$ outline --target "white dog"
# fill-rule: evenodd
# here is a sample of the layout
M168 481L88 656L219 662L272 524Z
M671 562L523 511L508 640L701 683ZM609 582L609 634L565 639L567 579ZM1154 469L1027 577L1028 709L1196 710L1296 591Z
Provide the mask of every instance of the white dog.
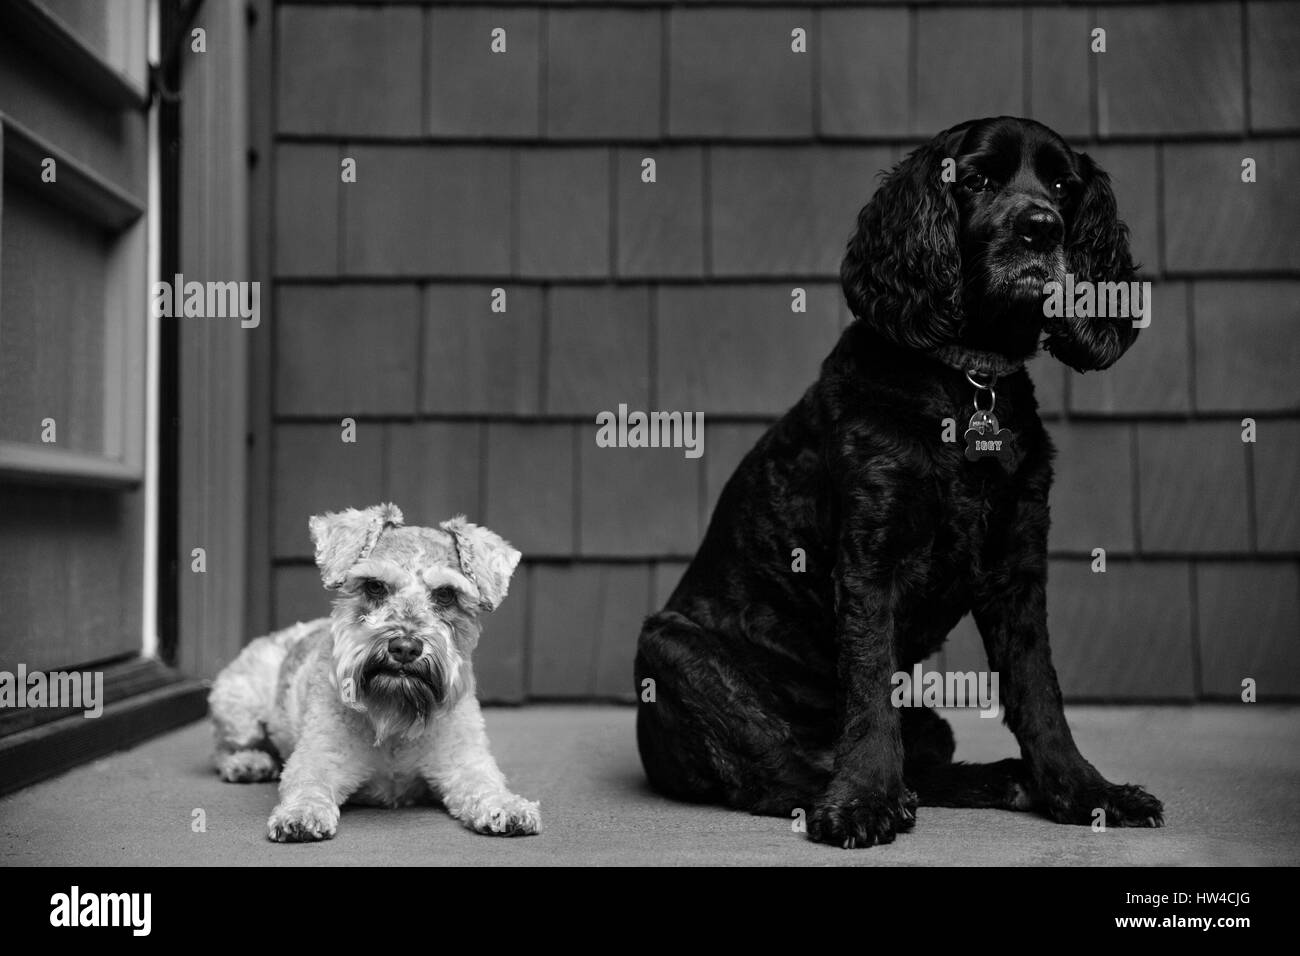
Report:
M310 518L310 529L323 582L338 594L332 615L255 639L217 678L209 699L216 730L216 766L225 781L245 782L280 779L280 802L268 821L268 838L281 842L330 839L337 831L340 806L348 801L389 806L439 799L451 815L476 832L516 836L540 832L539 805L511 793L491 753L475 694L471 656L480 635L479 615L500 605L521 554L496 534L457 517L434 528L404 527L400 510L391 504Z

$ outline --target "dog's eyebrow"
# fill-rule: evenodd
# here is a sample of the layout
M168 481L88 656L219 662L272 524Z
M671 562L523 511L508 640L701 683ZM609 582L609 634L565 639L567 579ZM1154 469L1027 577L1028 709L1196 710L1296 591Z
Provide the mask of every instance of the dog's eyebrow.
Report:
M422 575L424 583L431 588L451 586L475 599L480 598L480 593L474 584L460 572L448 567L433 567L425 570Z
M1075 168L1076 164L1072 154L1064 152L1059 145L1052 143L1044 143L1037 149L1032 158L1032 164L1035 172L1043 179L1049 179L1059 177L1078 178Z
M408 572L387 562L373 559L367 559L356 564L349 572L349 578L353 580L370 579L381 581L394 589L399 589L409 583L411 576Z

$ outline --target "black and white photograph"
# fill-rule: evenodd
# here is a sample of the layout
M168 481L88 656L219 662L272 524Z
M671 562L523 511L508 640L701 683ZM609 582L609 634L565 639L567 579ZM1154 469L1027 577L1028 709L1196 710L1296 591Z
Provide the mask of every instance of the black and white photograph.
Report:
M170 907L142 892L114 898L111 874L130 870L162 889L178 868L260 868L244 897L300 868L841 868L1006 869L1035 884L1105 872L1085 910L1109 938L1165 927L1241 940L1253 925L1249 872L1300 865L1300 8L1298 0L349 0L1 0L0 42L0 863L56 878L22 922L146 937Z

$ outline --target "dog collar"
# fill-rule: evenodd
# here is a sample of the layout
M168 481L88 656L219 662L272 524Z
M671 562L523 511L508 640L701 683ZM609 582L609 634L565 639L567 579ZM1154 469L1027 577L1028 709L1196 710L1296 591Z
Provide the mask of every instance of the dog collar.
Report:
M1007 376L1024 368L1024 360L1011 359L997 353L970 349L957 345L946 345L930 352L935 358L959 372L978 374L995 378Z

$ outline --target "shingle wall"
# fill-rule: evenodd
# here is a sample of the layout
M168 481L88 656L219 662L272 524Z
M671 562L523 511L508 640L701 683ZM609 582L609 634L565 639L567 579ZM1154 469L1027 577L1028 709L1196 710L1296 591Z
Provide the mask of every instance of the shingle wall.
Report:
M757 433L807 387L847 318L835 278L844 243L877 172L941 128L975 115L1030 115L1060 130L1107 167L1154 293L1154 322L1115 370L1082 377L1039 359L1034 374L1059 452L1049 605L1061 683L1072 698L1175 699L1238 694L1242 677L1256 678L1262 695L1300 695L1300 528L1295 506L1300 449L1300 93L1300 4L1276 2L1171 4L659 4L281 4L275 17L274 97L273 311L264 346L273 350L272 474L269 585L276 625L325 610L305 525L311 512L392 498L419 524L462 511L507 536L527 554L509 599L488 625L478 664L486 698L625 697L639 618L663 601L700 538L712 500ZM594 414L618 406L705 412L705 454L596 447ZM946 653L950 666L974 663L982 653L967 620ZM807 313L791 314L792 288L807 290ZM357 420L357 442L339 440L343 417ZM1093 548L1107 550L1106 574L1090 571ZM791 52L794 29L806 30L808 53ZM643 159L656 160L657 183L641 182ZM340 163L355 159L356 183L341 183ZM1095 27L1106 30L1106 53L1090 52ZM1242 443L1244 417L1256 419L1257 441ZM506 53L490 51L493 29L505 29ZM1258 181L1242 183L1243 159L1255 159ZM507 312L493 312L493 289L505 289Z

